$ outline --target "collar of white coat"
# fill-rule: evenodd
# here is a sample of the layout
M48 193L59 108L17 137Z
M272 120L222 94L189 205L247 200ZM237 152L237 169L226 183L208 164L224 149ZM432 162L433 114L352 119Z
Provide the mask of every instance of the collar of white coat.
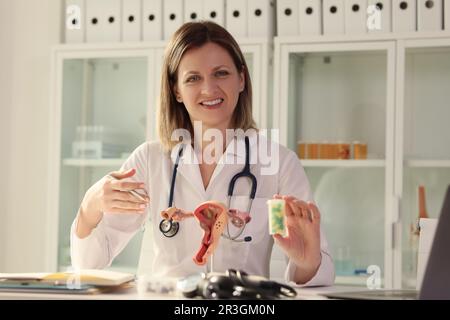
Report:
M245 160L246 153L245 146L245 136L249 137L250 155L250 160L254 156L256 152L252 152L257 144L258 142L258 134L255 130L250 130L250 132L244 135L234 136L228 145L224 153L218 162L227 164L230 163L236 164L236 158L240 163ZM171 159L173 163L175 163L181 148L183 148L183 152L179 160L179 164L184 163L191 163L198 164L198 158L194 151L193 146L189 143L181 143L172 149L171 154Z

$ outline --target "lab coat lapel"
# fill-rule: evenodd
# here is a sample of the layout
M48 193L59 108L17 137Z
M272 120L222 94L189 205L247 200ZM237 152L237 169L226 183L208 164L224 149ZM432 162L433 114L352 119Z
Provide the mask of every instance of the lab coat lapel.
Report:
M244 167L245 163L246 154L245 147L245 139L242 135L242 137L235 137L228 145L224 153L221 157L215 169L212 177L210 183L211 186L215 181L223 169L226 164L227 168L233 172L238 172ZM258 135L254 134L249 136L250 152L250 160L255 159L256 153L255 155L257 140L257 136Z
M198 159L191 145L186 144L184 148L183 154L180 160L178 168L178 172L186 181L186 183L189 183L195 191L200 196L204 199L206 198L206 193L204 188L200 171L198 163ZM174 157L172 157L173 164L175 162ZM177 183L179 182L177 179Z

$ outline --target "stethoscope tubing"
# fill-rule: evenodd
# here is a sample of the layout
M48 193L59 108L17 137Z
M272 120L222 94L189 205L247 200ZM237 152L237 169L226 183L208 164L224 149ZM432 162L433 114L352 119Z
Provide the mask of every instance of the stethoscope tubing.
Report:
M244 177L250 179L251 185L251 191L249 197L249 202L247 208L247 212L250 212L254 198L255 198L257 187L257 180L250 170L250 147L248 138L246 135L245 140L246 155L244 167L242 171L233 176L229 183L227 195L227 208L230 208L232 198L236 181L240 178ZM170 219L163 219L160 223L159 228L163 235L167 237L173 237L178 233L179 227L179 223ZM170 208L173 204L175 184L179 162L183 152L183 145L181 145L179 149L172 173L168 207ZM245 229L247 223L244 222L244 224L236 235L232 236L230 234L229 225L227 222L227 234L222 234L222 236L232 241L241 242L248 240L242 239L238 239Z

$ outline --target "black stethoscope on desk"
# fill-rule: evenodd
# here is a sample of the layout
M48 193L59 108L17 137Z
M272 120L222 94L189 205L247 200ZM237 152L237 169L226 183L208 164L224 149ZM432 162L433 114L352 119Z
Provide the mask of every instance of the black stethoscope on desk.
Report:
M231 201L233 194L236 181L240 178L248 178L251 182L251 191L249 196L249 200L247 208L247 212L250 213L251 207L256 194L257 186L257 180L250 170L250 147L247 135L245 138L245 147L246 151L245 164L243 170L233 176L228 186L227 203L227 208L230 208ZM168 219L164 219L160 222L159 229L163 235L170 238L176 235L179 230L179 222ZM172 175L170 190L168 208L172 207L174 194L175 182L180 158L183 152L183 146L181 146L176 159L173 170ZM227 233L221 235L224 237L232 241L239 242L246 242L251 241L251 237L247 236L242 239L237 239L243 232L247 223L244 221L237 234L233 236L230 235L228 223L226 229Z

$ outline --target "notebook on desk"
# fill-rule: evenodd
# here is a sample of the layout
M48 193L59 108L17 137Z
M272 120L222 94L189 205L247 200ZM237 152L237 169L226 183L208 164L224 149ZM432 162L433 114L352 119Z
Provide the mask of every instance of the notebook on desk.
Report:
M102 270L81 270L76 272L40 273L0 273L0 291L5 292L61 293L82 294L91 294L115 290L123 287L136 278L133 274Z
M431 251L428 260L420 290L373 290L353 292L336 292L323 295L329 298L346 299L381 300L410 300L421 299L425 300L434 299L450 299L450 251L448 247L450 244L450 186L448 186L434 238Z

